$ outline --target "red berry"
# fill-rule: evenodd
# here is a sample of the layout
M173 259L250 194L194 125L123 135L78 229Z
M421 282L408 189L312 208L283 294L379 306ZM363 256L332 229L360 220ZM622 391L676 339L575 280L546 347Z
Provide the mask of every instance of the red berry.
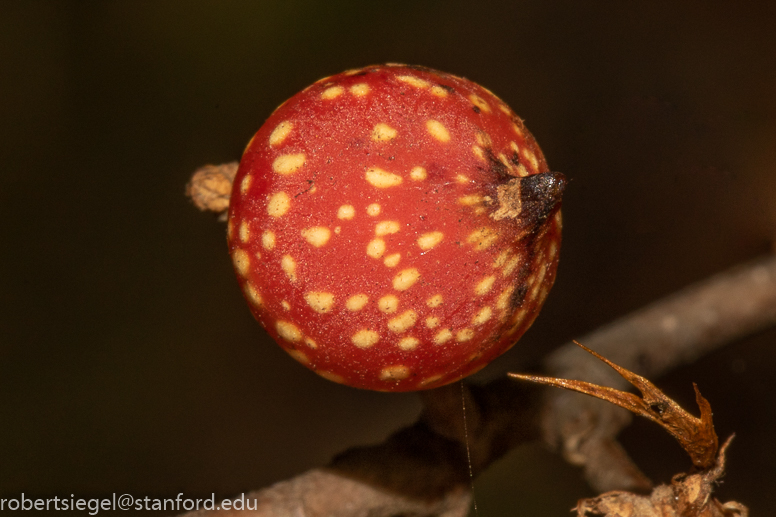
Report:
M292 357L325 378L354 387L386 391L408 391L436 387L472 374L511 347L534 321L555 279L561 230L560 199L566 179L550 171L536 141L513 111L492 93L471 81L423 67L386 65L353 70L318 81L279 107L248 144L235 179L228 222L228 241L237 275L254 316Z

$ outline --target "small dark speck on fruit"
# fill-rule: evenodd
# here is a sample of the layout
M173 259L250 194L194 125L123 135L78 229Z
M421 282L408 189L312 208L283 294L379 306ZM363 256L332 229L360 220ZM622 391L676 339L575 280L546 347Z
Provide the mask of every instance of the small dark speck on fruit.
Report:
M518 307L522 306L524 300L527 292L527 286L521 285L520 287L514 290L510 298L510 306L514 309L518 308Z

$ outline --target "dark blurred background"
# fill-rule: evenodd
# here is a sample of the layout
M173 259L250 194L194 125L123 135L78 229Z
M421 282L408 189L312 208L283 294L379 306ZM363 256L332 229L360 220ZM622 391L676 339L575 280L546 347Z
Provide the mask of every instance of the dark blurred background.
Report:
M195 210L183 196L184 185L196 167L238 159L247 141L277 105L316 79L351 68L388 61L421 64L470 78L497 93L525 119L553 168L572 178L564 202L565 235L558 281L535 325L515 348L477 376L480 382L530 367L555 346L706 276L770 251L776 225L776 2L619 2L560 0L447 1L211 1L163 2L5 1L0 4L0 485L0 496L109 496L113 492L155 496L229 496L267 485L323 463L347 447L374 443L416 419L420 406L416 395L361 392L323 380L298 365L268 339L249 313L230 268L223 224ZM768 331L722 349L655 382L694 411L692 381L712 403L719 435L737 433L719 498L740 500L762 515L776 505L775 331ZM515 450L476 481L479 515L566 515L578 498L592 495L577 470L536 444ZM656 426L639 421L624 433L624 442L650 477L665 482L690 466L681 449Z

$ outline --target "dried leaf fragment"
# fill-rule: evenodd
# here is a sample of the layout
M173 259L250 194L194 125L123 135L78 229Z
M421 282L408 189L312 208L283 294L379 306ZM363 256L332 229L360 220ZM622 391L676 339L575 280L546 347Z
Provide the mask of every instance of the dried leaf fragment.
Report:
M611 491L594 498L580 500L575 509L579 517L748 517L748 508L737 502L721 503L712 496L713 489L724 473L726 451L733 437L728 438L717 454L718 440L712 421L710 403L703 397L694 383L696 400L700 408L700 419L692 416L645 378L615 364L588 348L574 341L580 347L611 367L641 392L642 396L587 382L546 377L509 373L511 377L583 393L604 400L656 422L677 440L688 453L698 471L692 474L675 475L670 485L659 485L647 496L624 491Z
M708 469L714 465L718 448L718 438L713 426L711 406L703 397L694 383L696 399L700 409L700 418L695 417L687 412L647 379L617 365L581 344L575 341L578 346L610 366L641 392L642 396L582 381L509 373L511 377L566 389L589 395L609 402L655 422L675 438L690 456L694 467L701 469Z
M748 509L742 504L735 502L722 503L712 497L712 491L716 483L724 475L725 457L726 450L732 440L732 436L723 444L713 467L704 471L690 475L681 474L674 477L670 485L657 486L650 495L644 496L622 491L611 491L594 498L580 500L575 509L578 517L731 517L748 517Z
M197 208L203 211L211 211L219 214L228 211L233 179L239 166L239 162L231 162L219 165L206 165L196 170L186 188L186 195L190 198Z

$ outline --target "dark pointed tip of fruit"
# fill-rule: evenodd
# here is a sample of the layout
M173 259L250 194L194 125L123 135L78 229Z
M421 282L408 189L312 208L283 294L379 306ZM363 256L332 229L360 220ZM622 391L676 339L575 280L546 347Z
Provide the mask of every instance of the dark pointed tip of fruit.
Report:
M568 181L563 173L555 172L547 172L525 177L520 179L520 194L522 207L520 218L531 224L541 224L560 202Z
M567 180L563 174L558 172L547 172L521 178L521 192L524 202L535 204L545 205L550 209L560 202L564 191L567 184Z

